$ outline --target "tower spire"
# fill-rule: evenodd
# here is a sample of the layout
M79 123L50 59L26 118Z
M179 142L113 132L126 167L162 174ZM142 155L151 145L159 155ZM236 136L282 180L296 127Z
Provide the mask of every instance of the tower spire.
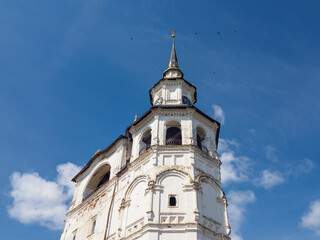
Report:
M175 40L174 42L175 36L175 31L176 30L172 29L172 34L173 42L170 58L169 65L169 69L172 68L179 68L178 64L177 53L176 55L175 44Z
M175 46L175 40L174 40L176 36L175 33L176 32L173 28L172 30L172 35L173 41L171 53L169 63L168 69L163 73L163 76L166 78L170 78L183 77L183 73L182 72L179 68L177 56Z

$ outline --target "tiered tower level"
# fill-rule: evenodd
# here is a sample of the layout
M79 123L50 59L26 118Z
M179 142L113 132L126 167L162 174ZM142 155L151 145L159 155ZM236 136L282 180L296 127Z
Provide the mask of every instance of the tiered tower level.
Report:
M197 100L196 87L183 78L183 74L179 67L174 42L173 43L168 70L163 73L163 78L150 89L150 100L152 107L126 129L125 134L120 136L109 146L105 149L96 153L79 173L72 179L76 184L76 190L67 217L61 240L117 240L121 239L154 240L194 240L199 239L230 240L230 228L227 213L227 201L221 186L220 161L217 152L220 124L194 106Z

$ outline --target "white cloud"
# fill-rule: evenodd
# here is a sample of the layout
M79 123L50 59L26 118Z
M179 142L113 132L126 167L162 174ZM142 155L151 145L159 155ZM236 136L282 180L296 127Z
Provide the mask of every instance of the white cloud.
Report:
M278 159L276 155L276 149L272 146L267 146L264 148L266 155L266 157L270 160L274 162L278 162Z
M315 232L316 235L320 236L320 199L318 199L310 204L308 212L303 215L301 219L300 225L305 228L307 228Z
M307 174L312 171L315 167L315 163L311 160L307 158L306 158L298 163L294 164L286 171L284 175L288 176L286 177L291 177L291 176L295 177L299 177L304 174Z
M308 173L314 168L314 164L313 161L307 158L305 158L302 163L299 164L297 168L299 174L300 173Z
M232 230L231 239L236 240L242 240L242 239L240 231L241 226L245 218L244 213L245 215L247 203L248 204L254 202L256 199L255 195L252 191L248 190L246 191L231 191L228 193L228 197L229 201L228 209L230 224Z
M259 185L266 189L271 189L271 188L284 182L285 180L285 179L281 173L277 171L272 172L268 170L264 170L260 179L258 179L258 185Z
M221 107L217 105L213 104L215 105L212 105L212 107L214 110L214 118L218 120L221 124L224 124L225 122L225 114Z
M249 170L250 160L248 157L244 156L237 156L235 153L234 149L238 149L239 145L236 141L232 140L224 139L220 139L219 144L220 158L222 162L221 169L221 174L222 182L223 184L227 184L233 181L234 182L240 182L248 180L248 174Z
M57 166L58 175L56 181L48 181L43 178L36 172L22 174L18 172L14 172L11 176L11 185L12 189L10 194L13 199L12 203L8 208L9 216L19 221L24 224L33 224L33 223L41 225L53 230L61 230L64 225L65 214L66 214L68 207L67 205L73 194L74 189L74 185L71 181L71 179L81 168L71 163L65 163Z
M56 182L61 186L65 187L67 196L70 198L74 197L73 196L74 188L75 188L74 184L71 180L80 170L81 168L72 163L68 162L68 163L58 165L57 168L58 175L57 178Z

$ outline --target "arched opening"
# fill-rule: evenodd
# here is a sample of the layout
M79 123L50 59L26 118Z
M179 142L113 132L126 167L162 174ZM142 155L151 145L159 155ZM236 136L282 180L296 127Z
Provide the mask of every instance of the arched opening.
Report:
M166 145L180 145L182 144L182 140L181 127L180 123L175 121L171 121L167 123L166 128Z
M209 152L206 146L205 147L205 142L206 134L204 130L202 128L198 127L197 130L197 145L201 150L207 154L209 153Z
M177 205L177 199L175 195L169 195L169 207L176 207Z
M110 165L107 164L100 167L91 178L83 194L83 200L87 199L92 194L103 185L110 180Z
M149 130L146 130L141 139L139 149L139 155L145 152L150 148L151 144L151 129L147 129Z

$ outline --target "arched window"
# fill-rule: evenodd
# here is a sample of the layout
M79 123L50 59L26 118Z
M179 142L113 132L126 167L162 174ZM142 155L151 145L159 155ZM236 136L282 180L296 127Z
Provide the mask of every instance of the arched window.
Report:
M106 164L106 165L101 166L95 173L90 180L83 194L83 200L84 200L90 196L92 194L104 184L109 181L110 177L110 165Z
M202 128L198 127L197 130L197 145L201 150L207 154L209 153L209 152L206 146L205 145L205 140L206 134L204 130Z
M177 200L176 195L169 195L169 207L176 207L177 205Z
M166 128L166 145L181 145L182 143L181 126L179 122L173 121L171 121L167 123Z
M150 148L151 144L151 129L147 129L149 130L146 130L141 139L139 149L139 155L145 152Z

